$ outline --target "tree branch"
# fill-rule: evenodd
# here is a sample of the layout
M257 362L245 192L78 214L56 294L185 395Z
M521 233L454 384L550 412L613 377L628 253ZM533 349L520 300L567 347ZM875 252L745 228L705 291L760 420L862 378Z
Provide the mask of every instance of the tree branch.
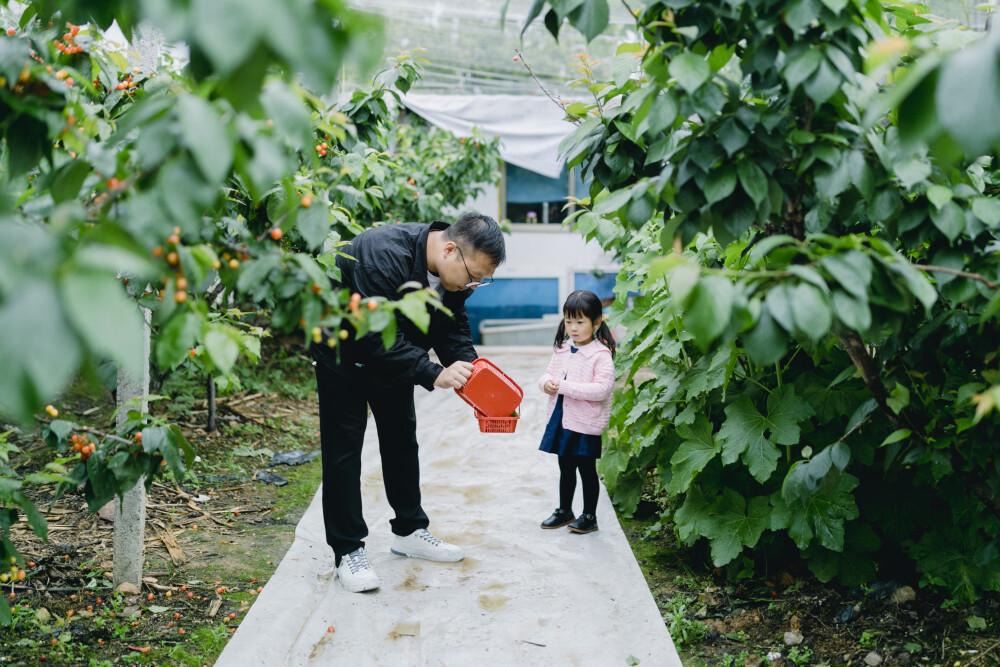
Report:
M882 410L897 429L906 428L925 446L930 446L919 429L915 427L908 414L898 415L887 405L888 394L874 362L857 331L849 330L845 333L837 335L839 341L846 351L857 369L861 372L864 382ZM1000 499L988 484L973 472L960 473L967 487L996 517L1000 518Z
M515 49L516 56L529 73L544 94L565 112L566 106L550 94L539 79L536 76L532 70L531 66L528 64L519 50ZM580 124L580 119L574 117L571 121L575 124Z
M948 274L979 281L983 283L994 290L1000 289L1000 285L992 282L980 274L972 273L941 266L917 264L913 264L914 268L926 272L935 272Z

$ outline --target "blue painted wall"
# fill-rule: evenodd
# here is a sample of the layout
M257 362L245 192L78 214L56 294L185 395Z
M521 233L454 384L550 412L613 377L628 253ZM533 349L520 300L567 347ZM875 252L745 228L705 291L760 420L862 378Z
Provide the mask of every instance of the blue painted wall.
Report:
M574 273L574 290L588 290L594 293L602 300L609 299L614 297L614 287L617 273L603 273L599 276L592 272L582 273Z
M558 278L510 278L508 279L497 279L490 286L477 289L466 302L466 308L471 328L474 343L479 344L481 340L478 328L481 321L485 319L539 318L546 313L558 313L560 308Z

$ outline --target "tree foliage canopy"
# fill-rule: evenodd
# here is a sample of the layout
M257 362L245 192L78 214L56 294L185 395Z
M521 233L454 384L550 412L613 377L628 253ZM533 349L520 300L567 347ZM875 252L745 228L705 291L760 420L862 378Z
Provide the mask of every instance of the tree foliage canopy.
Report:
M497 143L395 123L398 97L416 81L426 61L405 52L338 107L323 102L348 59L368 66L379 55L378 22L367 14L348 10L339 0L82 2L41 0L29 4L0 2L0 256L0 413L27 424L79 374L113 380L115 367L139 374L147 360L163 373L191 363L226 390L233 386L235 364L260 357L260 339L271 328L335 346L343 336L379 333L388 345L397 337L397 317L412 317L418 327L426 327L426 309L440 305L433 291L415 291L398 300L373 299L363 307L344 290L332 291L337 247L373 224L440 218L498 175ZM5 534L22 510L42 537L46 523L22 491L23 484L60 482L62 491L82 485L91 510L165 469L182 479L195 454L178 427L127 407L127 421L111 433L86 432L51 406L43 434L60 455L41 478L23 479L7 464L10 447L0 435L0 558L19 557ZM190 61L180 65L167 53L145 57L141 38L123 48L101 37L114 18L130 37L151 26L168 42L184 42ZM143 358L144 309L152 329L152 359ZM10 619L6 606L0 608L0 622Z
M630 331L617 364L627 383L616 395L611 444L601 464L616 503L633 511L649 476L669 501L665 515L685 543L706 540L716 566L740 565L790 552L800 553L819 579L861 583L909 562L930 582L968 600L1000 587L1000 461L995 461L1000 393L996 315L1000 305L998 133L1000 38L941 26L914 5L843 0L664 0L634 12L642 42L620 46L613 81L594 81L583 63L579 85L592 92L594 103L566 109L578 128L562 147L571 165L580 165L593 183L574 224L622 259L615 318ZM592 35L595 12L579 13L574 2L538 1L536 10L555 37L566 22ZM656 378L631 381L642 366L652 369Z

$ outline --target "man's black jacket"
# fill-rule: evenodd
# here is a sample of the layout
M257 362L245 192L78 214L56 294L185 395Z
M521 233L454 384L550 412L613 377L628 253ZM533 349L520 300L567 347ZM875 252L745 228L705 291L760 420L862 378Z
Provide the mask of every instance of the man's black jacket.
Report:
M428 333L424 334L406 316L398 315L396 342L388 349L384 348L381 333L372 333L357 341L349 339L340 344L340 364L351 365L362 364L366 372L378 377L396 378L433 390L433 383L443 368L429 359L427 351L432 348L446 367L456 361L473 361L477 355L472 343L471 332L464 301L472 294L471 288L456 293L443 290L442 303L454 314L454 320L437 309L429 308L431 317ZM341 271L341 281L335 288L347 288L365 298L379 296L394 300L403 297L399 287L411 280L428 287L426 250L429 231L445 230L449 223L435 221L429 224L409 223L382 226L366 230L341 250L353 259L338 257L336 262ZM311 347L313 357L319 362L331 367L337 366L336 350L315 342Z

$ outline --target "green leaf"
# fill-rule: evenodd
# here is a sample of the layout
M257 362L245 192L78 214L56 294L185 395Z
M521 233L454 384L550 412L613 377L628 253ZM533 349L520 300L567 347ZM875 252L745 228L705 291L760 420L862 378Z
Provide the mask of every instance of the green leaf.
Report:
M933 304L937 299L938 294L925 275L915 268L905 258L899 258L887 265L890 270L903 278L909 291L921 302L925 309L925 313L929 318Z
M266 283L267 278L271 271L280 265L280 256L277 254L265 254L256 259L252 259L242 264L240 268L240 274L237 280L237 289L241 292L246 292Z
M143 352L144 322L137 305L126 297L122 284L112 275L92 273L77 273L64 276L59 286L68 318L92 350L114 360L130 373L138 375L143 371Z
M994 563L978 564L976 556L979 546L980 538L977 531L962 530L958 525L944 523L933 526L912 549L911 554L917 561L918 570L943 579L950 592L962 601L973 602L978 598L980 589L995 590L1000 584L1000 571Z
M668 492L677 494L687 491L693 479L721 450L715 442L713 435L713 426L704 415L699 415L692 426L682 425L677 427L677 434L684 440L671 458L672 477L668 487Z
M296 219L296 227L311 250L315 250L321 247L330 230L330 218L326 205L322 202L313 202L312 206L300 210Z
M838 91L843 81L843 77L825 58L820 64L813 76L805 85L805 90L807 94L815 103L818 106L823 104Z
M655 213L652 198L645 196L635 199L630 203L626 212L626 219L631 226L638 228L649 222Z
M812 0L794 0L785 6L783 14L784 21L793 32L800 33L808 29L811 24L819 18L820 7Z
M938 79L935 99L938 118L941 125L970 156L982 155L1000 139L1000 124L983 120L1000 118L1000 64L998 40L995 34L980 40L945 59L941 67ZM975 99L974 103L968 104L961 101Z
M883 440L879 447L883 447L906 439L911 435L911 430L903 428L905 429L897 429Z
M609 194L598 199L592 212L600 215L618 210L631 200L632 196L632 192L630 188L617 190Z
M771 435L775 442L782 445L797 445L801 436L798 423L812 416L816 413L808 402L798 396L792 385L784 385L775 390L768 398L767 404Z
M733 287L729 280L720 276L709 275L701 278L689 296L684 317L684 326L694 337L696 343L704 350L727 328L731 315L733 296Z
M971 209L974 215L989 227L994 227L1000 224L1000 200L993 197L976 197L971 200Z
M710 66L704 58L690 52L686 51L673 58L668 67L669 74L678 81L679 85L689 93L693 93L706 82L711 74Z
M804 501L790 501L788 506L790 517L788 532L799 548L806 549L815 537L821 546L836 552L842 552L844 544L844 522L858 517L859 513L851 492L858 484L858 479L848 474L844 474L835 488L824 490L810 496Z
M0 408L28 423L32 419L31 412L62 392L76 373L81 357L80 347L63 313L54 284L40 281L22 280L16 290L6 295L0 305L0 380ZM8 235L6 242L19 249L17 242L12 242ZM0 258L0 273L6 259ZM11 232L9 228L1 231Z
M705 184L704 193L709 205L725 199L731 195L735 188L737 180L737 176L736 171L731 164L725 164L710 172Z
M832 199L847 190L852 181L851 166L844 153L840 153L834 166L821 166L815 170L814 180L818 195L825 199Z
M954 241L965 229L965 217L961 208L953 202L947 202L944 206L938 209L932 209L930 212L931 219L934 224L949 240Z
M192 312L181 312L173 317L160 331L155 349L156 353L156 366L162 370L172 369L179 365L188 358L189 352L195 345L196 339L201 327L201 320Z
M872 323L870 307L865 299L847 293L838 289L832 292L832 302L833 312L839 321L849 328L861 332L868 330Z
M785 332L778 327L768 311L767 305L763 304L761 310L761 315L755 326L748 332L744 334L744 341L746 349L752 361L762 366L766 366L776 363L785 355L787 348L787 338Z
M720 143L730 157L746 145L749 138L749 133L733 118L728 118L719 129L717 135Z
M768 194L768 190L767 177L764 171L756 164L748 160L741 160L737 170L740 183L743 189L755 204L755 206L760 206L761 202L764 201Z
M417 326L419 330L425 333L428 331L431 316L424 302L411 296L407 295L396 303L401 312Z
M930 185L927 190L927 199L938 209L952 201L953 193L951 189L947 187L939 185Z
M201 98L191 94L178 95L177 109L182 129L184 142L205 178L212 184L221 183L228 173L233 159L233 148L226 128L214 107L208 102ZM176 196L184 196L181 192Z
M294 150L299 150L304 147L309 148L312 126L310 115L303 102L286 83L276 79L266 84L261 94L261 103L269 117L273 122L275 129L289 144Z
M617 87L621 88L630 78L637 65L640 61L634 54L625 54L616 56L612 60L612 79Z
M724 464L731 464L741 456L749 471L761 484L768 480L776 468L779 452L775 444L793 445L798 443L800 436L799 422L813 415L814 411L806 401L798 397L791 385L786 385L774 391L767 400L768 416L764 417L755 407L749 397L743 395L725 408L726 418L718 434L718 439L723 441L722 450L722 460Z
M887 406L894 412L898 414L909 405L910 397L908 389L904 386L897 382L895 387L890 394L886 401Z
M637 134L647 134L656 135L674 123L677 117L679 109L679 104L675 96L669 91L662 91L654 100L647 115L637 127Z
M793 305L792 310L793 319L797 330L803 333L812 341L817 341L828 334L832 320L829 304L825 294L812 284L801 283L791 288L789 296Z
M790 90L793 91L813 74L823 60L822 54L816 49L809 48L805 50L796 57L789 59L784 67L783 74L788 84Z
M589 43L607 28L609 21L609 9L606 0L587 0L567 15L569 20L586 38Z
M926 161L915 158L910 158L894 165L894 170L904 188L910 188L930 176L931 172L931 166Z
M228 374L238 358L240 348L239 343L229 332L218 326L213 326L203 335L204 345L209 357L222 374Z
M709 57L709 64L712 71L718 71L731 61L736 49L736 44L718 44L712 51Z
M827 582L836 577L840 584L847 586L857 586L875 581L877 576L876 553L882 543L869 524L853 521L845 525L844 547L842 552L833 551L817 545L808 548L806 554L809 567L820 581Z
M771 424L754 406L749 397L741 395L736 401L725 407L726 418L717 436L722 442L722 462L727 465L734 463L738 458L742 457L753 477L762 483L768 479L777 467L777 462L780 457L778 448L764 435Z
M47 541L47 522L45 518L30 499L23 495L21 491L14 492L14 500L24 511L29 524L32 528L34 533L40 538Z
M268 25L268 18L265 12L266 5L260 2L244 2L240 0L198 0L193 3L191 20L197 47L204 52L220 74L227 74L233 71L247 59L258 45L259 38Z
M870 259L862 253L854 250L850 250L845 253L827 255L821 259L820 264L844 289L856 297L866 299L868 292L868 287L871 283L873 267Z
M736 558L742 551L744 547L754 547L768 526L770 514L769 501L766 496L755 497L748 503L738 492L726 488L716 507L716 512L711 521L710 528L705 534L710 540L713 563L717 566L722 566Z
M977 616L973 615L966 619L969 630L974 632L984 630L987 628L987 624L986 620L982 617Z
M382 336L383 346L387 349L391 347L395 343L396 337L397 325L394 317L382 330Z
M692 485L685 497L683 505L674 512L673 520L678 531L678 535L682 541L694 541L690 538L704 535L711 529L713 521L710 515L711 509L711 502L697 485Z
M91 172L91 165L82 159L70 161L59 169L51 188L52 197L54 202L59 203L73 199L77 196L84 181Z

